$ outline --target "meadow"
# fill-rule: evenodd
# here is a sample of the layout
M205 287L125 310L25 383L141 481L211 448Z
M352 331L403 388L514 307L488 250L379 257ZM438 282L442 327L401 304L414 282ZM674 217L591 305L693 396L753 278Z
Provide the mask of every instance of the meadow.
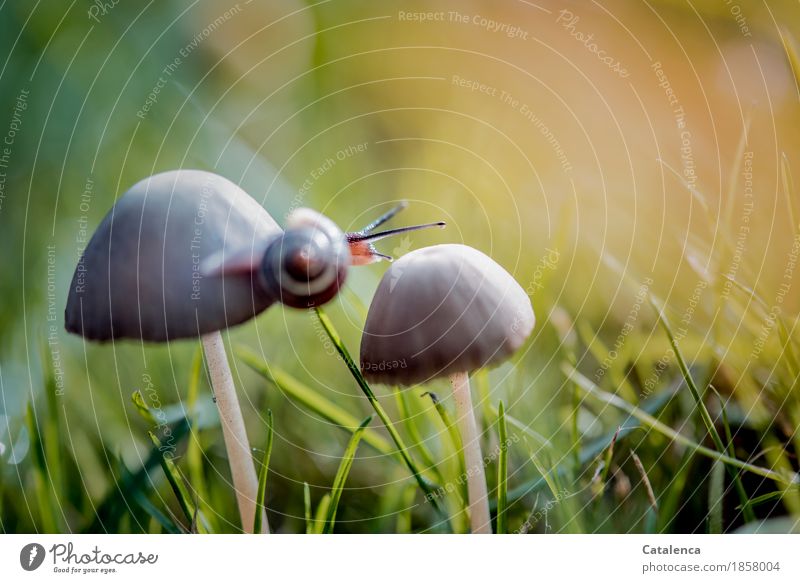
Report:
M532 301L537 320L533 335L509 362L471 376L495 533L708 533L800 531L800 295L797 284L800 249L800 52L797 4L781 1L732 9L729 4L664 0L641 3L519 2L390 2L328 1L103 3L50 5L8 0L0 4L0 238L4 272L0 285L0 533L241 533L220 426L199 341L91 343L64 331L63 312L70 280L89 237L118 196L143 177L172 168L203 168L237 182L282 224L292 210L306 205L326 214L344 230L356 230L401 200L409 201L405 225L445 219L447 229L410 233L378 249L396 257L427 245L456 241L481 249L513 274ZM386 264L352 268L345 288L331 303L312 311L277 306L224 334L272 532L284 533L463 533L468 531L464 467L450 386L444 379L406 389L367 383L358 366L363 321Z

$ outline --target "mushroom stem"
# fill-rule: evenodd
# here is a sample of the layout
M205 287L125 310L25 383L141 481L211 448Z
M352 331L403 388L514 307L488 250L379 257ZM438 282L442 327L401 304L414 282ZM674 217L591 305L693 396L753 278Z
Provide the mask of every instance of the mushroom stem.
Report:
M491 522L489 510L487 487L480 444L480 438L472 405L468 373L460 372L450 375L456 407L458 428L461 434L466 474L467 478L468 502L471 530L472 534L491 534Z
M253 533L257 496L258 482L243 419L221 333L216 331L202 336L202 343L206 357L216 404L218 409L235 492L243 530L249 533ZM265 513L262 518L262 533L269 533L269 527Z

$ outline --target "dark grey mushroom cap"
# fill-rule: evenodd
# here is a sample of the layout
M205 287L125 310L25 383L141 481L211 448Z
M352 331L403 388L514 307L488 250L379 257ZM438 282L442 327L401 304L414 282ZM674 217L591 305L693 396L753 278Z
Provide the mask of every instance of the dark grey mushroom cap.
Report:
M521 346L533 330L535 319L531 303L526 293L508 272L490 258L476 249L464 245L448 244L424 248L408 253L393 264L381 280L369 310L361 345L361 368L367 379L377 382L407 386L458 372L467 372L505 360Z
M280 227L262 207L236 184L216 174L195 170L180 170L157 174L136 184L121 197L94 233L79 262L70 287L65 316L66 330L93 340L124 338L160 341L196 336L244 322L261 312L276 300L255 286L256 272L244 269L208 276L203 275L203 263L223 254L238 255L242 264L257 265L269 241L281 233Z

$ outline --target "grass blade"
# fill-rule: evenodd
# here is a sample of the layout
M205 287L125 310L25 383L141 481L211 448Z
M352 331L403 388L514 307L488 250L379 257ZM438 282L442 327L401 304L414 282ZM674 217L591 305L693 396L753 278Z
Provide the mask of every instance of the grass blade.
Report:
M580 526L576 521L577 513L570 513L566 506L566 498L564 494L567 490L561 486L560 482L563 472L560 472L558 467L547 470L542 462L533 452L528 455L552 494L553 500L559 500L562 502L556 506L556 511L559 516L564 527L569 527L573 534L580 534Z
M775 317L781 346L780 358L785 359L788 371L792 379L796 379L800 372L800 363L794 350L794 340L785 317L780 310L776 315L773 309L756 290L727 275L723 275L726 281L730 283L750 300L754 300L756 305L761 307L765 318ZM792 332L796 329L796 325L792 324L791 328Z
M446 408L435 393L431 392L425 392L422 396L428 396L431 400L434 406L435 411L445 427L449 436L453 450L456 454L458 461L458 475L463 476L465 472L465 466L461 436L452 418ZM467 501L466 482L462 486L462 500Z
M172 459L163 453L160 457L160 463L169 483L173 490L180 506L190 525L195 526L198 532L203 533L207 532L202 518L199 514L196 506L192 500L189 492L184 483L182 475ZM147 432L155 448L162 452L162 444L156 435L151 432Z
M613 458L615 445L622 427L618 427L613 436L603 458L602 465L596 473L596 477L597 481L593 496L595 497L600 496L605 490ZM574 382L572 386L576 386Z
M352 375L380 418L395 443L402 458L420 487L434 508L441 513L442 509L435 499L434 487L425 479L410 455L407 447L391 421L358 367L353 360L335 329L331 321L321 308L315 308L316 314L330 339L347 366Z
M793 37L787 28L781 28L780 32L780 36L789 61L790 66L794 79L795 85L800 91L800 49L797 47Z
M738 181L743 163L748 142L748 136L750 131L751 119L750 114L748 114L741 132L734 157L734 161L730 169L728 181L728 190L727 195L723 200L727 202L723 211L724 215L721 222L724 228L724 232L729 233L733 232L732 223L732 219L734 207L737 200L737 193Z
M454 532L468 532L468 513L466 512L468 496L464 456L461 435L447 409L434 392L423 392L421 397L429 396L434 406L435 414L430 415L439 419L447 431L455 457L456 477L450 479L459 486L453 489L455 495L457 511L452 517L451 524ZM460 521L464 521L463 525L455 524Z
M305 534L312 534L314 530L314 526L312 516L312 511L310 491L309 484L305 481L303 485L304 502Z
M552 443L544 436L533 429L528 425L511 415L506 411L504 416L508 426L514 427L525 434L525 436L530 437L540 445L547 448L552 448ZM490 407L489 408L492 418L497 418L499 414L499 409Z
M621 427L605 435L590 441L581 447L580 456L580 466L582 467L593 462L601 453L607 449L612 440L618 442L635 430L641 428L644 424L634 416L630 415L627 419L621 423ZM546 481L540 475L523 483L508 492L508 500L515 501L529 494L533 493L546 486ZM652 414L657 412L669 402L674 394L674 389L661 392L648 398L647 402L643 405L642 410L645 414ZM556 468L555 472L562 476L574 475L574 469L571 462L561 464Z
M645 529L647 533L651 533L657 528L658 514L658 505L651 482L640 459L636 453L632 451L631 454L634 464L641 477L650 505L645 521Z
M91 521L80 531L84 533L105 532L109 531L109 525L113 525L118 523L127 506L127 497L135 497L140 494L144 496L153 483L150 473L160 462L162 454L158 447L153 447L147 458L139 469L128 475L124 475L117 485L97 506ZM190 425L185 417L171 428L174 443L177 447L189 433Z
M417 450L424 463L436 476L441 482L442 478L437 468L431 452L425 444L425 441L421 435L416 424L412 422L411 415L406 396L406 391L398 388L394 392L399 415L402 417L402 423L407 435L411 439L413 448Z
M730 466L751 472L779 483L797 486L800 482L800 478L797 474L791 475L787 472L779 472L745 462L701 445L684 436L646 412L616 396L601 389L580 373L565 363L562 368L566 374L574 378L583 392L592 396L629 414L637 419L645 426L656 431L704 456L720 461Z
M482 412L480 416L480 421L484 430L486 429L485 425L495 416L491 414L490 383L489 385L488 371L485 367L473 373L472 378L474 381L474 385L477 396Z
M151 426L158 426L159 422L155 418L145 401L141 391L137 390L132 395L131 399L137 411L144 420Z
M271 410L267 410L267 436L262 463L259 474L256 503L253 533L260 533L262 529L262 522L265 511L265 505L266 483L273 442L273 416Z
M461 466L462 474L464 465L463 460L463 451L461 437L459 432L447 410L441 402L436 394L432 392L425 392L421 396L429 396L439 417L445 426L450 437L454 451L458 451L461 458Z
M414 499L416 492L416 486L413 484L409 484L402 493L401 500L401 507L403 510L397 515L396 530L396 534L412 534L412 512L414 505Z
M730 457L735 457L735 453L732 434L723 398L713 386L709 385L711 389L715 394L719 402L726 441L726 451ZM735 489L740 500L742 512L745 522L750 522L756 520L755 514L751 507L749 498L738 475L733 479Z
M507 476L508 454L508 441L504 407L503 401L500 401L498 407L498 417L499 449L497 469L498 469L497 486L497 507L496 534L507 534Z
M172 458L166 455L167 451L174 451L174 443L167 447L163 446L158 437L151 431L147 432L158 453L158 459L184 513L192 526L197 528L197 532L208 533L209 528L204 514L194 502L183 480L183 476L175 464ZM132 400L140 415L150 424L154 427L165 427L164 422L157 419L146 402L141 392L137 390L132 395ZM187 429L190 427L187 422Z
M325 520L331 500L331 493L326 493L320 501L315 513L313 523L314 521L314 527L313 532L316 534L322 534L326 524Z
M68 523L63 506L66 501L61 498L66 498L63 478L64 456L69 454L57 446L61 441L60 417L58 400L59 391L49 345L43 343L42 353L44 390L47 407L47 414L41 432L44 459L46 466L52 505L56 512L55 518L56 522Z
M673 521L677 518L678 510L684 499L686 486L692 470L694 455L693 450L687 449L681 459L670 482L668 491L663 494L661 498L661 510L656 530L657 533L665 533L669 531Z
M783 152L781 158L781 174L783 190L789 215L790 222L793 232L800 227L798 224L798 212L793 197L795 192L794 185L789 162L785 152Z
M353 434L346 448L335 477L330 497L330 502L327 509L324 529L322 533L329 534L333 532L338 505L347 478L354 461L356 451L361 440L362 435L368 424L372 421L372 417L368 416L359 426Z
M157 508L151 501L140 492L135 492L133 496L134 500L139 506L143 510L152 518L155 520L164 531L170 534L178 534L184 532L179 525L174 522Z
M748 501L751 506L754 506L770 501L782 498L784 494L784 491L774 491L754 498ZM735 508L739 510L743 509L743 505L740 505Z
M712 465L710 476L708 495L709 516L708 523L708 534L721 534L723 531L723 515L724 483L725 467L721 462L715 461Z
M635 452L631 452L631 456L633 460L634 464L642 479L642 482L646 490L648 500L653 510L657 512L658 510L658 504L651 483L639 456Z
M735 454L732 448L725 445L712 419L698 388L695 383L669 324L661 309L655 303L651 296L651 304L657 314L658 319L668 338L685 381L695 401L696 406L717 450L722 453L726 453L728 457L735 459ZM738 472L730 466L726 467L735 484L736 489L740 496L747 497ZM745 517L755 518L746 504Z
M186 417L190 420L193 431L188 440L185 456L189 479L195 492L197 492L198 505L201 510L205 510L209 503L210 497L203 469L203 451L198 433L201 429L200 414L198 403L201 375L203 371L203 356L202 347L198 343L192 362L188 385L186 403ZM209 521L210 530L215 533L218 527L214 512L203 513Z
M306 385L276 366L268 364L254 353L243 347L239 347L236 351L237 356L249 367L283 392L321 417L352 432L359 424L358 418L322 396ZM363 440L383 455L391 455L395 452L393 446L377 432L369 428L364 432Z
M668 337L669 342L679 366L681 372L695 402L702 421L705 426L715 445L716 449L720 452L726 451L725 447L690 371L688 367L669 324L660 308L651 297L650 300L651 305L656 312L658 321Z
M59 533L59 528L56 520L57 510L50 494L51 490L46 453L33 400L31 399L26 410L26 422L30 439L30 447L35 483L34 491L39 509L39 520L45 533Z
M558 499L560 492L550 473L535 454L530 454L530 459L546 484L551 493L555 499Z
M764 452L767 460L772 466L780 471L788 473L794 471L794 465L790 459L784 445L777 439L771 436L764 437ZM786 508L789 514L796 516L800 516L800 489L795 485L783 487L783 496L781 501Z

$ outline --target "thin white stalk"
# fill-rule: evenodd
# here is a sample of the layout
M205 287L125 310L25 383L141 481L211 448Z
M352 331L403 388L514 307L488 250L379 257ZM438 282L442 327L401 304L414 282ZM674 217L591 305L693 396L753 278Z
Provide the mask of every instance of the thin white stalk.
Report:
M258 485L258 481L241 411L221 334L218 330L202 337L202 341L221 422L222 429L243 530L249 533L253 533ZM268 533L269 529L266 514L262 518L262 533Z
M462 440L468 493L468 502L471 530L472 534L491 534L491 522L489 510L487 487L480 444L480 438L472 405L468 372L454 374L450 376L456 407L457 421Z

